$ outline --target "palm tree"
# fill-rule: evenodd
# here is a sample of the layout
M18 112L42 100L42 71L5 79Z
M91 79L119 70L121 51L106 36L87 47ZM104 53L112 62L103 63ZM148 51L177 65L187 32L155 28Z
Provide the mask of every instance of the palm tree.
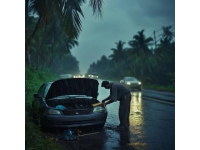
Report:
M114 53L109 56L110 57L113 62L114 60L115 66L117 66L117 62L119 62L124 59L125 54L123 46L124 46L125 42L123 42L120 40L121 41L114 43L117 45L116 48L113 48L111 49L113 52Z
M147 59L149 59L145 56L151 54L150 50L149 50L148 46L152 45L153 38L150 37L146 38L144 34L144 29L140 31L138 31L138 34L133 36L133 40L129 41L129 45L131 46L131 49L136 51L136 52L138 51L142 59L142 64L143 62L145 67L146 66L151 74L152 71L149 64L147 63ZM141 67L141 74L143 74L143 71L144 67Z
M86 1L84 0L53 0L49 1L45 0L31 0L30 3L30 7L31 5L30 11L37 14L39 16L38 21L32 34L30 38L33 38L36 32L40 26L46 26L55 16L61 20L63 24L65 33L70 37L73 38L77 38L82 28L81 23L81 21L79 16L80 14L83 18L84 16L84 15L81 9L80 5ZM90 5L93 9L93 13L101 16L102 10L102 6L103 0L90 0L89 6ZM26 4L30 1L26 0Z
M162 33L163 37L164 38L172 39L175 35L175 33L171 30L173 30L173 26L167 26L165 27L166 26L162 27L163 31L163 35Z
M81 33L82 27L80 18L80 14L83 18L85 16L84 15L81 9L81 4L87 2L84 0L25 0L25 6L26 30L28 27L28 17L27 17L30 12L32 12L32 14L36 14L38 17L37 23L36 23L35 27L30 36L26 36L26 50L27 58L29 55L30 45L31 41L38 30L38 29L42 27L46 28L49 23L54 21L58 21L59 20L62 25L62 28L66 35L67 35L71 38L78 38L80 31ZM93 13L98 16L101 16L102 12L102 6L103 0L90 0L89 5L89 6L93 8ZM27 63L31 61L27 59ZM59 19L54 19L57 18Z
M162 47L168 47L172 44L171 43L172 38L171 37L167 38L169 37L165 37L161 39L160 42L159 46Z
M26 46L31 44L29 44L30 42L30 40L29 40L31 36L30 32L32 32L32 25L36 23L32 23L36 20L32 18L34 17L29 16L31 4L30 5L30 0L25 0L25 62L28 64L30 64L30 51L27 50L32 48L30 47L32 46L29 46L29 48ZM30 27L29 25L30 23Z
M64 32L60 32L61 28L60 26L51 25L55 23L51 23L51 24L47 26L47 29L39 29L36 35L33 39L31 43L31 59L33 63L33 64L36 68L36 69L40 67L41 68L46 67L51 68L52 65L56 58L59 57L62 59L62 56L66 55L64 54L69 54L71 49L78 44L77 40L69 38ZM48 30L48 32L47 32L43 30ZM53 28L54 30L51 29Z
M138 31L138 34L133 36L133 40L129 41L129 44L133 50L139 50L139 51L141 55L141 56L145 57L145 55L150 53L148 46L152 45L153 38L150 37L146 38L144 34L144 29L140 31Z

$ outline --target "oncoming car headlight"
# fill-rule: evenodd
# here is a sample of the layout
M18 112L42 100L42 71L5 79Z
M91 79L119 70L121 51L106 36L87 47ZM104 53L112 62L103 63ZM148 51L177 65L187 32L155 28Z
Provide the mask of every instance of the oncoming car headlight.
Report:
M128 82L125 84L129 85L132 83Z
M138 82L139 85L141 85L141 82Z
M59 110L51 109L46 109L44 113L48 115L61 115L61 112Z
M93 112L101 112L107 110L102 106L96 106L95 108L94 106Z

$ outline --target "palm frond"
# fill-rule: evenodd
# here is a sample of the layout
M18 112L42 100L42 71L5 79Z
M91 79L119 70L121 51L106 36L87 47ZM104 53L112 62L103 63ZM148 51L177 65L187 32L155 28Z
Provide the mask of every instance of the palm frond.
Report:
M83 12L81 11L80 6L79 6L77 1L72 0L68 0L66 4L65 3L66 11L65 13L63 17L64 17L65 31L66 34L71 38L75 38L77 39L80 32L81 32L82 28L81 21L79 15L80 13L83 17Z
M154 40L152 39L154 38L150 37L146 39L145 38L145 43L150 43L150 42Z
M90 0L89 4L93 9L93 14L98 16L102 17L102 8L103 0Z

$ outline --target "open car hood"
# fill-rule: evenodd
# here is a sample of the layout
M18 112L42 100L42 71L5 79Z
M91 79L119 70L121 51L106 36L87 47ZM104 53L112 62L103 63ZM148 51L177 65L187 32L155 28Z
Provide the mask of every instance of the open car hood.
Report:
M55 81L52 83L50 88L46 96L46 99L50 99L56 97L66 95L83 95L90 96L94 98L97 98L98 94L98 85L99 85L98 81L94 79L84 78L72 78L68 79L63 79Z

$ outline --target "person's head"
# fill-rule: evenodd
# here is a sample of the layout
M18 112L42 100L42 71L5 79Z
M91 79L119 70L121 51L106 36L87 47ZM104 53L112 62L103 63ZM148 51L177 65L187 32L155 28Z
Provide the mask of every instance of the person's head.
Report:
M110 89L110 83L107 81L103 81L101 85L101 87L104 87L106 89Z

